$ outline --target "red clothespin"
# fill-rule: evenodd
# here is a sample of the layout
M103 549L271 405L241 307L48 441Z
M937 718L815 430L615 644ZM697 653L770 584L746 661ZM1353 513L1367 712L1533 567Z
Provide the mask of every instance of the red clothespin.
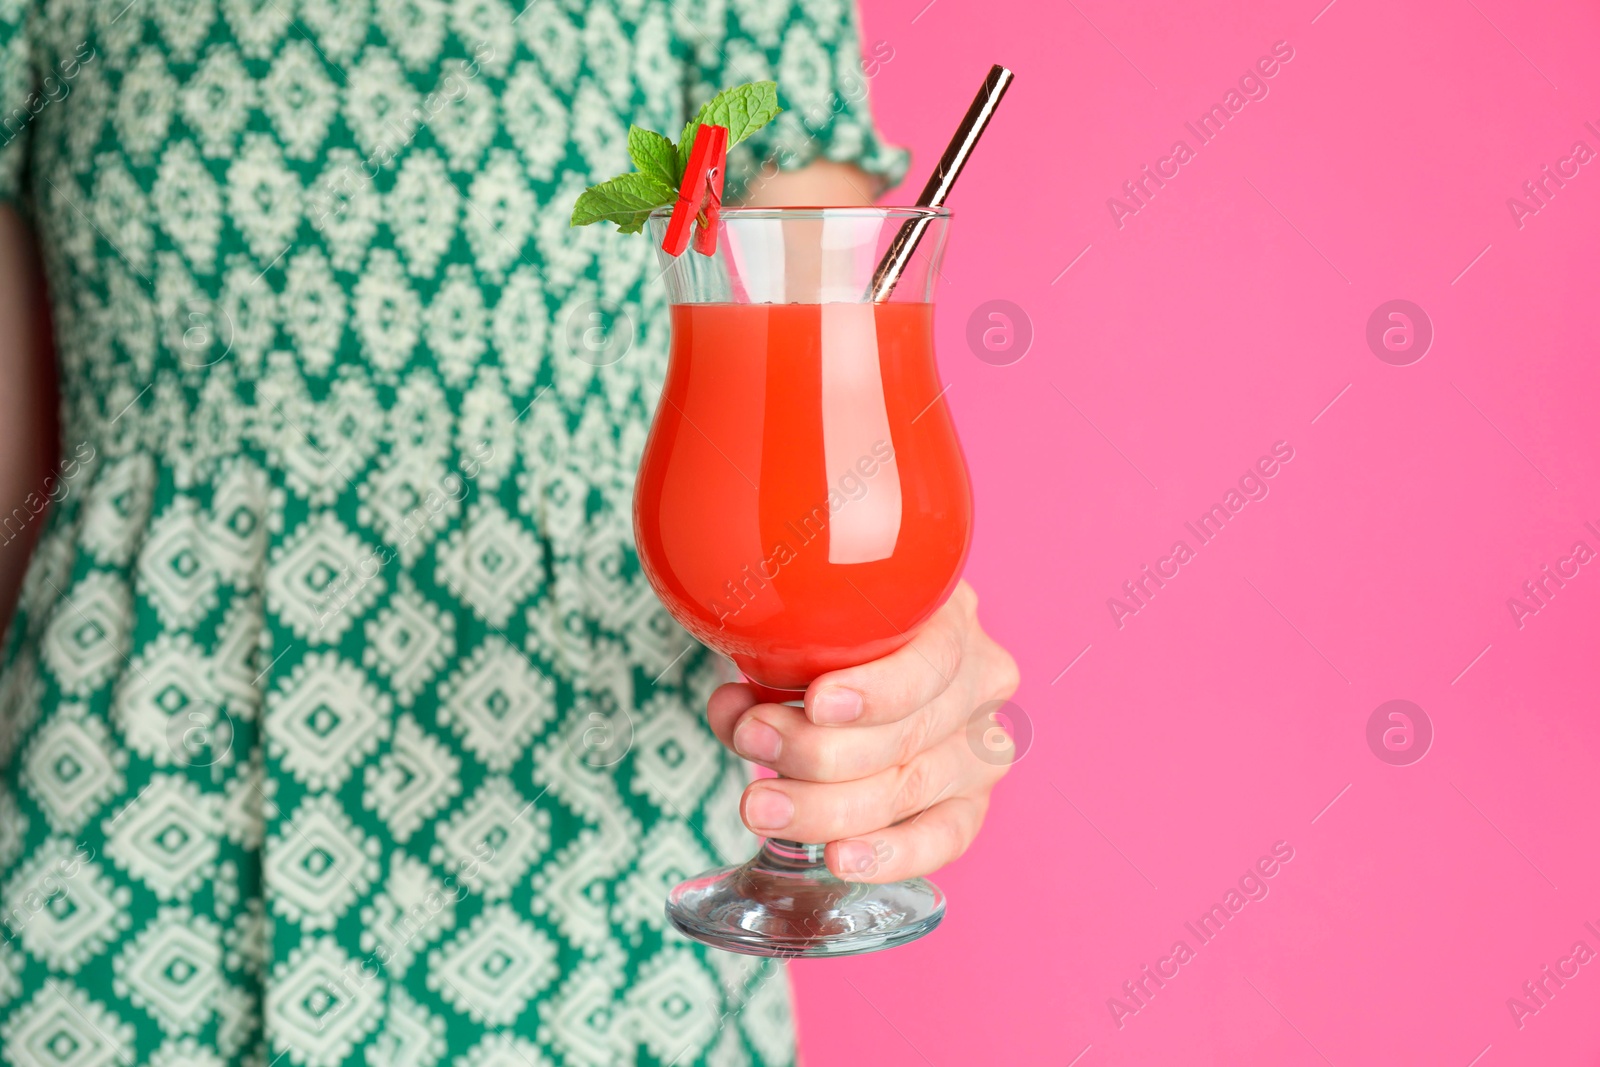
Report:
M681 255L689 246L692 226L698 222L698 231L694 235L694 249L705 256L715 253L717 224L720 214L726 158L728 129L718 125L701 125L698 130L687 165L679 197L674 207L663 243L663 250L673 256Z
M718 132L714 148L716 163L708 175L706 186L706 197L693 244L695 251L706 256L713 256L716 250L726 164L727 130L723 127L714 127Z

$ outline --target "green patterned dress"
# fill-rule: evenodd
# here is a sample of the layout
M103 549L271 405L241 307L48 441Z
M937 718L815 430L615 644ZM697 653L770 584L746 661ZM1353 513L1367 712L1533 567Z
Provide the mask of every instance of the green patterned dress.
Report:
M579 190L624 169L629 122L675 133L693 105L729 83L776 76L791 109L736 162L733 193L764 158L792 167L824 155L897 179L906 161L873 133L864 82L893 51L860 48L850 0L401 0L0 0L0 195L29 216L45 253L59 354L64 471L35 495L54 504L0 517L0 542L43 520L0 676L0 1063L179 1067L789 1063L795 1055L783 969L702 949L663 929L663 893L678 878L752 849L735 810L747 774L703 725L703 702L723 669L669 620L641 576L631 541L631 485L666 361L667 326L646 240L566 223Z

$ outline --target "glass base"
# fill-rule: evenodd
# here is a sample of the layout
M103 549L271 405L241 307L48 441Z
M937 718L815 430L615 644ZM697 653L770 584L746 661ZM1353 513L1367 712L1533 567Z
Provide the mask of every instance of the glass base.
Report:
M718 869L677 885L669 895L666 910L673 925L687 936L716 948L749 955L785 958L845 956L883 950L913 941L935 930L943 917L946 902L940 889L922 877L883 885L848 882L833 875L823 862L823 846L768 839L754 858L741 866Z

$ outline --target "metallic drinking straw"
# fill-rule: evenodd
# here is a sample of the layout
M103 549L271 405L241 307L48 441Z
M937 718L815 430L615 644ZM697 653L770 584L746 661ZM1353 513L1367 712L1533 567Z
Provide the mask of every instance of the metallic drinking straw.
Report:
M991 69L916 202L919 207L937 207L942 205L1014 77L1009 69L997 64ZM930 221L926 216L907 220L901 227L875 271L872 288L872 300L879 303L888 299L906 267Z

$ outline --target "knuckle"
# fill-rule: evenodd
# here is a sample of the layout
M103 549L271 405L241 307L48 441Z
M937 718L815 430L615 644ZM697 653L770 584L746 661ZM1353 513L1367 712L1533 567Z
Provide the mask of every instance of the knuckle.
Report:
M968 744L963 764L971 779L991 788L1011 767L1017 760L1017 745L1011 734L996 723L991 727L985 725L985 720L975 718L974 722L979 730L969 730L967 737ZM992 714L987 722L994 723Z
M818 737L816 732L804 730L802 734L803 740L797 746L797 760L796 775L811 781L829 783L845 780L849 777L846 757L840 738L826 734Z
M989 804L989 798L988 793L971 800L973 814L968 827L967 838L969 844L981 830L986 820Z
M932 650L932 662L942 665L940 673L947 679L953 675L960 664L963 655L965 631L954 628L943 628L939 633L935 646Z
M892 843L885 839L879 838L873 841L874 856L871 873L874 877L883 878L897 878L896 851Z
M894 822L923 810L928 789L928 772L925 762L916 761L900 768L892 802L893 810L891 814Z
M892 813L885 813L885 799L880 792L869 789L847 789L839 791L843 794L836 799L831 819L827 824L829 838L850 835L859 836L879 830L893 822Z
M932 742L933 716L925 714L915 714L902 721L898 742L897 763L903 765L911 764L917 756L928 748Z
M1014 657L1006 649L992 642L995 652L995 682L997 697L1008 698L1016 692L1021 680L1020 669Z
M940 821L933 830L937 861L941 865L953 861L964 853L969 842L961 821L955 819Z
M979 757L975 751L971 755L970 774L968 778L972 795L986 804L989 796L1003 778L1011 772L1017 762L1017 750L1014 741L1010 741L1006 749L994 750L991 758Z

